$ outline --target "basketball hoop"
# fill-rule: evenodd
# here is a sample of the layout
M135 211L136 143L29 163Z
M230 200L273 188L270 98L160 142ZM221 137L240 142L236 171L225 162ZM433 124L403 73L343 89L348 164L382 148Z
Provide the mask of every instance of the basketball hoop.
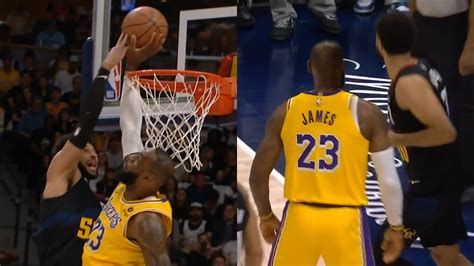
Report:
M191 172L193 168L200 169L202 165L199 158L200 134L206 115L221 116L231 114L234 110L234 101L236 94L236 85L235 78L224 78L218 75L204 72L183 70L141 70L128 72L128 84L131 88L140 90L140 103L145 122L145 130L147 138L145 142L145 148L160 148L171 153L171 158L178 161L177 167L182 165L187 172Z

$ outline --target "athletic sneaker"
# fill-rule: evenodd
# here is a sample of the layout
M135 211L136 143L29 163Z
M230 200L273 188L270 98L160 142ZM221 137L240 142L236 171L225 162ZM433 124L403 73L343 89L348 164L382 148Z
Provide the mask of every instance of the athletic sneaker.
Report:
M255 22L255 18L254 17L251 13L247 3L245 2L247 1L240 1L238 7L238 25L241 27L250 27L254 26Z
M313 13L316 18L321 24L324 30L329 33L335 34L339 34L341 30L341 28L336 15L335 14L325 13L312 9L311 9Z
M390 4L388 12L397 12L405 14L407 14L409 13L409 9L407 3L399 2Z
M353 9L356 13L361 14L367 14L373 12L375 8L375 0L358 0L356 4L354 5Z
M293 34L294 28L294 19L290 16L287 17L279 20L274 23L273 27L271 32L273 40L280 41L286 40Z

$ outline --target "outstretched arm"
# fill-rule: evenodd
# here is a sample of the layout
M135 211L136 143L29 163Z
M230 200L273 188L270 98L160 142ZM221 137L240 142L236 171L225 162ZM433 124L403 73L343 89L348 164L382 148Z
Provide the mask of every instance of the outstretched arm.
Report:
M122 142L123 158L125 158L130 154L131 154L143 151L144 148L141 137L142 121L142 112L140 103L141 99L140 93L138 89L131 88L128 83L129 81L127 77L123 85L123 92L120 103L120 126L122 133Z
M139 245L142 249L146 266L166 266L171 265L170 259L167 253L167 234L161 216L155 213L148 213L150 212L138 214L133 224L136 234L134 237L138 242Z
M120 104L120 126L122 133L122 143L123 157L124 159L130 154L141 152L144 148L141 138L142 120L142 112L140 104L140 91L129 86L130 80L126 76L123 85L123 92ZM132 35L130 39L130 45L131 47L127 53L127 70L136 70L141 63L158 52L161 48L164 42L164 37L160 34L153 33L148 43L143 48L136 48L136 36Z
M87 104L81 110L79 118L79 124L70 140L66 142L61 151L57 153L53 159L47 172L47 182L43 196L46 198L59 196L63 194L67 191L68 184L76 171L81 157L82 151L86 146L90 139L94 129L98 117L102 109L106 80L111 69L123 59L128 48L127 43L128 36L122 35L115 46L111 50L104 60L97 76L93 82L91 90L86 99Z

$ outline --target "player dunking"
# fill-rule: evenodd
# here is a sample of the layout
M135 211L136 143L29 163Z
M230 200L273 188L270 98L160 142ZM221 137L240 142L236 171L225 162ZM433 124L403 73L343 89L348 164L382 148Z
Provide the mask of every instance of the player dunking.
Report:
M367 223L363 208L368 202L365 192L368 152L370 151L376 169L384 203L391 226L386 232L383 245L385 262L392 262L400 255L403 245L401 238L402 222L402 192L400 182L393 161L394 152L387 138L387 126L383 115L377 107L349 93L342 91L344 80L343 50L336 42L323 41L313 47L308 65L308 71L313 75L315 90L298 94L279 106L269 119L264 137L257 151L252 166L250 177L250 184L260 218L260 228L265 240L273 245L269 265L316 265L324 261L328 265L374 265ZM279 156L283 148L286 162L284 193L288 201L285 207L281 224L272 212L269 197L269 176Z
M159 189L174 172L174 163L166 152L158 148L145 150L141 139L142 119L139 91L130 87L125 80L120 106L121 110L120 119L120 125L122 132L122 143L124 158L123 172L116 177L121 182L115 190L95 223L89 240L84 246L83 265L157 265L164 266L171 265L167 252L167 239L171 231L172 220L171 205L164 195L158 193ZM163 36L154 34L145 50L141 54L149 56L139 58L128 56L127 70L133 70L147 57L157 53L162 47L164 40ZM135 47L136 37L132 35L130 47Z
M460 201L463 189L460 177L456 175L455 166L457 154L452 144L456 137L456 131L449 118L449 109L446 88L439 73L425 60L414 58L409 54L415 38L415 27L410 18L400 14L385 14L377 23L377 30L376 46L386 65L389 76L392 82L389 92L389 114L393 131L389 131L388 136L392 144L399 147L400 153L407 169L409 180L408 192L405 197L404 212L404 223L411 234L406 236L408 246L419 236L424 247L431 249L432 256L438 265L445 266L472 265L460 252L457 241L466 238L466 231L462 215L462 209Z
M52 265L56 266L67 265L82 265L81 259L83 245L89 236L93 222L99 214L101 207L99 202L90 190L86 179L92 179L97 177L97 167L98 161L96 152L90 142L95 125L102 108L107 77L111 69L123 59L128 49L127 42L127 36L122 35L115 46L111 50L104 60L97 76L94 80L91 91L87 97L87 103L81 111L79 119L79 125L72 136L54 157L48 169L46 185L42 195L40 211L38 239L38 244L40 263L45 266Z

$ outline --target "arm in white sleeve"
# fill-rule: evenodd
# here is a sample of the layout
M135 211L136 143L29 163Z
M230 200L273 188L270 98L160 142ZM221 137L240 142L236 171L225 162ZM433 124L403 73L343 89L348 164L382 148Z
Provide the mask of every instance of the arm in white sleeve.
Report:
M385 150L373 153L370 154L375 167L376 172L382 195L382 199L387 215L389 224L395 226L404 224L402 216L403 210L403 194L398 174L393 162L394 154L393 148L391 147Z
M140 94L138 90L131 88L128 84L129 81L127 76L125 76L125 80L123 83L123 87L122 94L120 102L120 126L122 133L122 142L123 158L130 154L139 152L143 151L144 148L141 137L142 121L142 112L140 104Z

